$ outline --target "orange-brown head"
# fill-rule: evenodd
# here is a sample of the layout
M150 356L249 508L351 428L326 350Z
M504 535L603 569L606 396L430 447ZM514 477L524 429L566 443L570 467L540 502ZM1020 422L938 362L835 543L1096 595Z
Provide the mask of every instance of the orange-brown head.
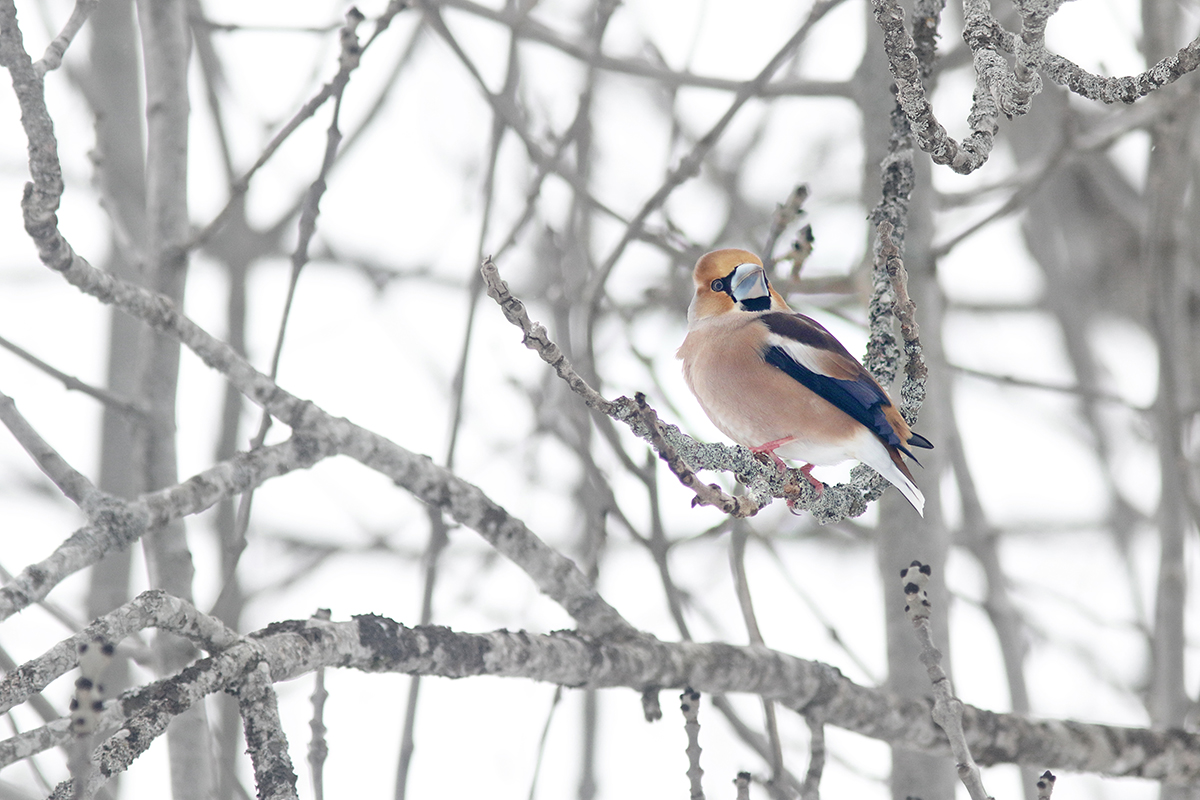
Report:
M733 311L755 312L768 311L790 311L785 300L771 287L760 258L748 251L737 249L723 249L707 253L698 260L694 270L695 293L688 312L689 322Z

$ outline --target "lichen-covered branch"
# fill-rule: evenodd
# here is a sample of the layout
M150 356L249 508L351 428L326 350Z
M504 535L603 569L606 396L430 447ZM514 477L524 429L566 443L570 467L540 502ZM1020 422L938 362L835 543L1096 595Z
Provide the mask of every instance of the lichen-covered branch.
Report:
M960 144L955 141L935 117L922 82L922 68L917 57L914 39L905 27L903 10L893 0L871 0L876 20L883 30L885 51L898 91L898 99L908 118L919 146L935 163L950 166L954 171L966 174L975 170L985 162L992 148L996 130L994 104L986 84L977 89L969 121L973 133ZM999 59L991 49L973 46L976 56L977 79L983 83ZM968 24L972 24L972 9L978 8L980 0L969 0L963 4Z
M286 392L227 345L206 332L160 295L117 279L74 253L55 228L38 230L41 236L58 239L67 250L62 272L72 284L100 300L113 305L183 343L212 368L222 373L242 394L298 432L289 440L296 451L292 468L335 453L347 455L390 478L424 502L442 508L456 520L479 533L502 554L522 568L542 591L561 604L583 629L600 633L631 629L571 561L548 546L479 489L421 455L413 453L382 436L329 413ZM113 546L124 547L142 535L145 514L171 517L200 510L188 501L178 507L162 501L198 492L208 504L273 475L235 472L233 484L212 486L208 481L194 479L146 498L147 506L114 502L104 511L124 520L110 537L110 526L88 527L70 537L53 556L55 582L92 562ZM45 583L47 574L39 564L0 590L0 619L45 596L52 584ZM638 412L629 399L623 413L630 419ZM97 534L106 538L105 546L94 546ZM273 450L265 447L242 457Z
M1022 28L1019 36L1005 29L993 15L988 0L963 0L964 37L973 55L976 83L972 107L967 120L972 132L961 144L952 138L935 116L923 82L933 53L932 43L937 33L938 17L918 7L918 42L905 28L902 8L893 0L872 0L873 13L884 34L884 50L897 87L900 102L911 123L919 147L935 161L965 175L985 164L992 149L1001 113L1009 118L1027 113L1042 87L1041 72L1051 80L1084 97L1108 103L1131 103L1195 70L1200 64L1200 37L1139 75L1114 78L1096 75L1045 48L1044 33L1047 22L1063 0L1019 0L1016 4ZM1014 66L1011 70L1003 53L1014 55Z
M268 665L261 660L246 671L241 682L227 691L237 697L242 720L246 745L253 766L257 796L261 800L294 800L298 798L297 777L289 755L287 740L279 714L277 698Z
M915 424L920 409L924 403L928 368L925 362L920 341L920 329L916 319L916 307L908 292L908 274L897 246L892 237L893 229L891 223L882 220L877 227L878 256L890 281L893 298L892 313L899 323L905 358L905 376L900 393L900 410L909 424Z
M209 652L217 652L235 644L240 636L215 618L200 612L191 604L155 588L144 592L112 612L97 619L78 633L60 642L41 656L27 662L0 679L0 713L5 713L78 665L80 645L97 640L118 643L133 633L152 627L167 630L189 640L198 647Z
M705 505L717 507L730 516L741 518L752 516L759 510L758 504L746 497L728 495L716 484L703 484L675 450L664 438L661 431L661 424L654 409L647 405L645 395L639 392L634 396L643 420L648 430L650 443L683 485L697 493L692 505Z
M1161 60L1149 69L1136 75L1117 77L1102 76L1089 72L1068 59L1052 53L1043 53L1043 67L1048 77L1055 82L1084 97L1109 104L1119 102L1128 104L1161 88L1196 70L1200 65L1200 36L1174 54Z
M856 685L833 667L757 646L737 646L718 643L667 643L648 637L594 637L566 631L543 635L503 630L472 635L437 626L406 627L382 616L368 615L341 622L314 619L280 622L246 636L180 674L127 692L113 702L125 716L124 730L100 745L96 755L102 776L122 770L158 735L170 715L212 693L242 686L247 671L265 662L273 682L293 679L323 666L382 672L463 677L481 675L530 679L568 687L691 688L707 694L750 693L774 700L806 716L815 715L825 723L924 753L950 754L945 733L933 722L926 702L902 699L885 691ZM962 722L966 742L984 764L1025 763L1108 775L1137 776L1180 786L1200 779L1200 734L1178 730L1163 731L1048 720L987 712L964 704Z
M864 365L883 386L890 386L895 380L901 352L896 343L894 321L900 322L905 360L905 376L900 388L899 408L908 424L915 424L924 401L928 371L924 361L915 314L915 305L907 293L907 270L903 266L904 239L908 226L909 203L915 183L911 126L898 99L891 113L888 152L881 164L881 197L870 215L876 229L873 245L872 294L868 307L869 335ZM865 466L857 466L852 471L854 482L862 487L868 501L880 496L887 486L886 480Z

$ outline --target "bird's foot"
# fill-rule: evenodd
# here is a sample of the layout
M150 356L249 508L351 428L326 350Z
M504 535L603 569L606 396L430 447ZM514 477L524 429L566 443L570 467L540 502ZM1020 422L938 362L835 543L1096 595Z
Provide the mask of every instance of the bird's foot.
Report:
M794 441L795 436L788 436L783 438L771 441L761 445L750 448L753 453L764 453L772 459L780 473L787 471L787 464L774 452L777 448Z
M784 488L786 503L791 514L799 516L803 509L797 509L796 505L800 498L800 486L794 479L789 481ZM810 474L815 465L807 464L797 470L804 476L812 487L818 499L822 494L824 489L824 484Z
M811 475L811 471L815 465L813 464L807 464L799 468L799 470L809 482L818 497L822 495L824 488L824 484L818 479Z

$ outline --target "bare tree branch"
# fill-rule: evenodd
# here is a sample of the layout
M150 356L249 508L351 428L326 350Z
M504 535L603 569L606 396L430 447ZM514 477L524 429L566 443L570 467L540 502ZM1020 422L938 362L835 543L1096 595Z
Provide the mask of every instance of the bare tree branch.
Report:
M663 642L647 637L589 637L566 631L548 635L505 631L477 634L460 633L439 626L408 628L381 616L365 615L341 623L312 619L277 623L237 641L183 673L128 692L114 702L126 713L126 730L140 732L135 736L117 735L101 745L96 755L103 771L120 771L157 735L167 716L211 693L241 684L247 671L265 661L273 681L291 680L322 666L386 672L464 677L474 675L527 678L574 687L691 687L707 693L747 692L770 698L806 716L819 713L826 723L932 754L948 754L951 749L924 702L901 699L881 690L857 686L831 667L756 646ZM1178 730L1160 731L1069 722L1032 720L1024 716L997 714L963 705L963 727L969 747L986 755L985 765L1038 760L1064 769L1149 778L1179 786L1200 777L1200 734Z
M327 441L306 434L298 434L284 442L237 455L228 461L219 463L180 484L143 495L139 499L129 502L98 492L85 509L90 524L74 532L44 560L28 567L0 589L0 621L42 599L60 582L78 571L94 564L107 553L126 548L141 538L152 524L162 524L209 508L223 498L242 491L267 479L301 468L306 468L335 452Z
M920 660L926 669L933 688L935 700L931 716L947 735L951 749L957 761L958 774L972 800L992 800L983 787L980 770L972 756L963 727L963 703L954 695L949 678L941 665L942 654L934 644L930 619L931 607L924 587L930 576L930 567L915 561L900 572L906 602L905 611L921 644Z
M33 65L34 70L42 74L57 69L61 64L63 55L87 19L93 8L98 4L99 0L77 0L69 18L59 35L52 40L41 59Z
M8 350L32 365L63 383L65 389L80 391L119 411L136 419L144 418L147 413L142 403L123 398L103 388L90 385L53 367L17 345L0 336L0 346Z
M102 504L104 496L83 474L77 471L66 462L50 444L45 441L17 410L12 398L0 392L0 419L10 431L47 477L51 479L67 498L87 512Z

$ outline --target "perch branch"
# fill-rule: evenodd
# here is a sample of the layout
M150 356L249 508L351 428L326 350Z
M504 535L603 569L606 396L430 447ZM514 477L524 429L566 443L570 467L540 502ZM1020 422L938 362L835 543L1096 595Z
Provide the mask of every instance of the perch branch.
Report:
M675 450L663 437L660 422L654 409L647 405L645 395L639 391L634 397L644 424L648 427L650 443L683 485L697 493L692 506L703 505L713 506L734 517L742 518L755 515L760 507L753 501L741 496L732 496L726 493L716 484L703 484Z

